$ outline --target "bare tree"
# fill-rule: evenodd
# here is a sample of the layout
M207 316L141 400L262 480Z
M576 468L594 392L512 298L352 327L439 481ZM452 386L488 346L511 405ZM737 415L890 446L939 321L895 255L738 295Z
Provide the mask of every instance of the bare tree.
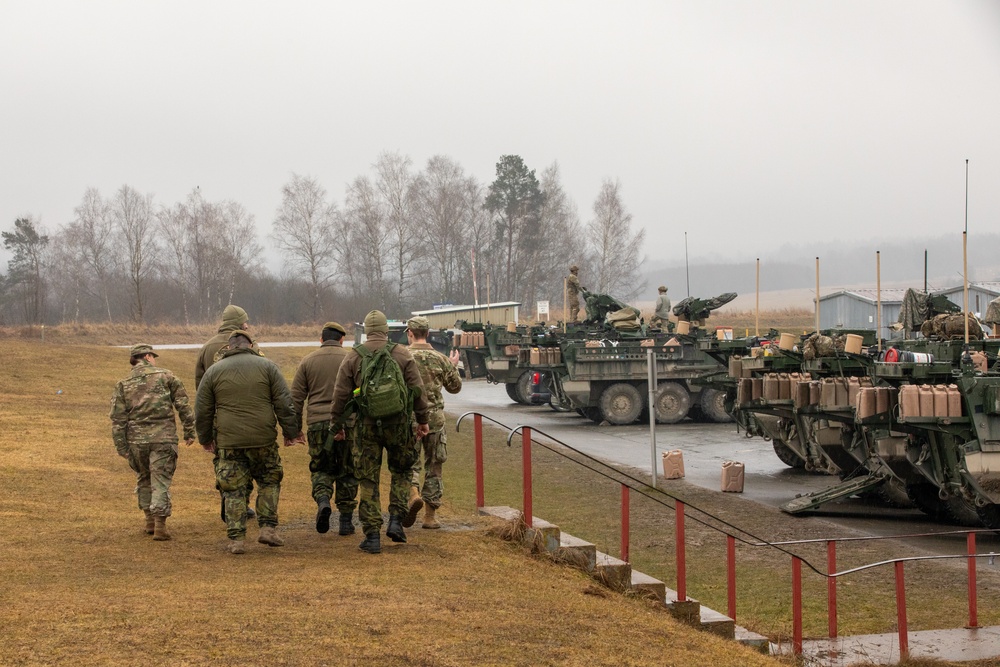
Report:
M232 302L237 282L240 277L259 269L263 249L257 240L255 231L256 227L254 216L246 211L243 205L230 199L218 205L218 210L222 233L220 238L222 251L220 265L224 281L223 285L227 290L226 304Z
M144 315L146 292L146 283L153 273L157 251L154 232L155 220L153 209L153 198L152 194L142 195L129 185L123 185L116 194L111 203L110 211L115 228L120 234L124 243L126 259L125 265L128 281L132 292L131 307L132 318L137 321L143 321Z
M282 187L282 205L278 208L272 227L272 238L290 263L301 268L307 272L312 290L312 313L315 320L319 320L323 293L328 287L333 275L336 257L336 241L333 230L337 215L336 204L326 202L327 192L313 177L303 177L293 173L291 181Z
M360 292L355 292L355 298L366 298L370 304L374 298L374 306L386 310L388 305L385 268L385 260L390 248L390 232L386 221L388 217L383 203L369 177L359 176L348 187L345 204L344 223L343 227L348 237L347 243L341 245L345 253L341 259L342 264L351 267L350 273L357 274Z
M584 259L587 253L586 240L575 204L570 200L562 187L558 162L554 163L543 171L539 185L546 196L540 214L540 224L545 233L538 244L536 258L532 265L534 272L531 283L538 286L539 297L552 300L557 296L558 304L563 302L563 278L572 264L576 264L584 270L583 274L586 279L586 268Z
M79 240L79 223L71 223L53 237L50 250L51 264L58 267L59 278L51 281L53 296L59 306L59 316L62 321L79 322L85 313L86 303L94 291L92 285L93 281L83 246Z
M626 300L633 297L644 289L645 284L639 280L641 265L645 259L639 256L645 234L643 228L633 233L631 228L632 216L627 210L621 198L621 184L616 180L605 179L593 207L594 217L587 225L588 238L594 257L594 268L596 272L596 291L613 295Z
M422 231L415 222L414 210L416 206L415 188L416 180L411 171L411 159L397 153L383 152L375 163L377 190L385 211L391 261L389 268L393 273L393 307L404 311L411 285L415 282L416 267L424 246Z
M110 202L104 199L97 188L89 188L85 191L81 204L74 209L75 219L71 226L70 236L82 255L96 282L96 288L101 296L108 320L112 321L111 295L112 277L116 269L120 252L117 236L112 233L114 224L112 219Z

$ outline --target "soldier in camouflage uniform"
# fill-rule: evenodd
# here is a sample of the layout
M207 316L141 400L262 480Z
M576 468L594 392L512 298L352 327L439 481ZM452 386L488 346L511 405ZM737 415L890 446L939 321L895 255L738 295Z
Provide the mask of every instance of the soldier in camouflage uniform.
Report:
M229 553L245 554L244 540L246 531L247 507L246 486L250 478L258 483L257 517L260 528L258 542L274 547L283 546L284 542L276 533L278 501L283 473L276 437L276 426L280 425L287 446L300 443L305 437L299 432L292 397L278 366L254 350L249 335L237 330L229 338L228 347L222 358L207 370L197 392L195 413L198 438L204 449L218 454L217 483L224 496Z
M669 318L671 311L671 302L667 294L667 288L664 284L658 287L658 296L656 301L654 313L650 320L650 325L662 328L667 328L670 322Z
M216 334L205 343L199 352L195 372L195 389L197 390L206 371L217 361L222 350L226 348L230 335L237 331L245 331L249 330L248 315L244 309L238 306L231 304L225 307L222 314L222 322ZM220 493L220 513L222 521L226 522L225 509L225 500L221 490L217 488ZM246 490L247 504L253 491L253 483L251 479ZM219 457L217 453L213 458L213 469L217 474ZM252 509L248 508L248 519L253 519L255 515Z
M569 321L576 322L580 308L579 295L582 289L578 274L579 269L576 265L570 266L570 274L566 279L567 298L569 309Z
M359 516L366 538L358 547L369 553L381 553L380 532L382 524L379 482L384 447L391 478L388 524L386 534L393 542L406 542L401 520L406 513L413 465L418 455L416 440L428 434L428 409L417 364L405 346L395 344L390 353L392 358L400 367L411 396L413 412L391 420L377 421L358 413L354 431L353 456L355 475L359 482ZM347 437L342 427L354 404L355 390L360 390L362 357L355 347L340 367L335 387L330 416L338 440ZM364 322L367 339L363 346L374 352L388 344L388 324L384 314L376 310L367 315ZM415 434L411 419L415 417L417 424Z
M450 358L435 350L426 340L430 326L427 318L417 316L407 321L407 334L410 351L419 368L429 408L428 425L430 432L418 441L422 450L424 477L422 491L420 487L421 461L419 457L413 468L411 494L407 515L403 523L404 528L413 525L422 506L426 507L422 527L426 529L436 529L441 527L434 514L440 506L443 490L442 467L447 458L444 407L442 388L453 394L458 393L463 385L456 366L459 359L459 350L453 350Z
M302 424L304 404L308 403L308 438L313 499L317 502L316 530L321 533L328 532L331 513L331 497L334 497L340 516L339 535L354 534L353 513L357 503L358 482L354 477L351 462L351 444L348 440L335 441L331 435L330 406L339 368L349 352L343 348L342 339L347 332L338 322L327 322L321 330L321 348L303 358L296 371L291 391L300 430Z
M127 459L131 468L136 472L138 505L145 515L145 532L158 541L172 539L166 527L166 518L170 516L172 510L169 490L176 465L178 441L174 413L178 414L183 424L185 443L190 446L194 441L194 418L184 386L170 371L155 365L156 354L148 343L132 346L130 353L130 362L133 367L129 376L116 384L110 413L113 441L118 454Z

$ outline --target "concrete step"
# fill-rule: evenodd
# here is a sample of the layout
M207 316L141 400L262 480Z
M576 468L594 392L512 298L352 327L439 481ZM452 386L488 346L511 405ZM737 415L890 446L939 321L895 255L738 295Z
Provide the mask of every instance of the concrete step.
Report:
M554 553L554 557L590 573L594 573L596 566L596 546L590 543L566 533L561 532L559 547Z
M630 586L632 569L629 564L614 557L598 551L596 555L596 564L593 576L610 589L620 592L628 590Z
M737 642L756 649L766 654L769 653L770 646L770 642L767 637L751 631L739 625L735 625L734 630L734 638Z
M533 550L554 553L558 550L560 542L560 532L559 527L537 517L532 517L532 527L526 527L523 541L531 546ZM491 516L509 522L515 522L521 517L521 511L507 506L490 506L480 508L479 513L486 516Z
M665 604L666 589L666 585L661 581L643 573L633 569L631 573L631 589L636 592L642 595L653 599Z

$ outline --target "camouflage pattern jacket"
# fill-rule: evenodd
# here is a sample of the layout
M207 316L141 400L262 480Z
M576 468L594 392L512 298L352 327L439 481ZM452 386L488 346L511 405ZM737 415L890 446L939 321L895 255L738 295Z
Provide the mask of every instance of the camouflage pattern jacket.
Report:
M276 444L276 426L280 425L283 435L287 438L295 438L299 432L294 408L288 386L277 365L250 349L232 349L225 352L223 358L207 370L197 391L195 412L198 440L203 445L214 441L219 449L246 449L269 446Z
M330 418L333 423L343 420L355 388L359 388L361 381L361 355L352 349L339 369L330 410ZM408 387L421 389L418 396L413 399L413 413L418 424L428 423L428 405L418 367L412 356L405 345L396 345L391 352L392 358L399 364ZM388 335L382 332L372 332L367 337L365 347L373 352L388 344ZM365 423L371 423L367 418Z
M458 393L462 387L462 382L458 371L448 358L436 350L428 343L415 342L409 346L410 351L419 368L429 409L428 425L431 433L441 432L445 426L445 418L443 413L444 403L442 392L442 388L453 394Z
M171 443L176 444L178 440L174 413L179 415L183 425L185 440L195 436L195 421L187 393L181 382L169 370L152 365L145 361L140 361L133 367L129 376L117 383L112 400L110 415L114 445L120 454L128 450L129 445Z
M300 430L302 423L304 405L308 400L308 421L310 425L330 420L330 411L337 375L340 367L349 352L341 346L340 342L327 341L322 344L321 348L304 357L297 368L292 385L291 392Z
M576 299L581 291L581 284L577 275L571 274L566 278L567 286L567 294L570 299Z

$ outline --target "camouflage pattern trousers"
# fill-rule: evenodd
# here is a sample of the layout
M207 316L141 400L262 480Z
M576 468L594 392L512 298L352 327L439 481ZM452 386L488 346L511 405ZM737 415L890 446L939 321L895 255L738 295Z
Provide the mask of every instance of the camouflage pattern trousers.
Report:
M424 471L424 479L421 491L421 496L425 503L435 509L440 508L443 491L442 471L443 463L447 460L446 435L444 431L440 431L429 434L420 440L419 446L422 450L422 463L420 453L412 470L412 485L421 488L420 481L421 466Z
M161 443L129 444L127 455L128 463L137 476L136 492L139 508L144 511L148 510L152 515L167 517L171 515L172 508L169 490L176 467L178 442Z
M353 475L353 460L350 439L339 441L334 440L330 431L331 421L324 421L308 426L308 444L310 459L309 469L311 473L312 497L318 502L320 498L335 498L335 504L341 514L352 514L357 506L358 482Z
M372 424L360 424L356 426L353 447L355 475L359 483L359 502L358 513L365 535L379 532L382 524L379 484L382 462L382 449L386 451L387 464L391 477L389 504L389 514L402 517L406 514L413 467L419 453L412 424L408 421L404 423L379 426Z
M225 500L227 534L230 539L244 539L246 532L247 501L246 488L250 479L257 481L258 489L256 504L257 519L260 526L277 526L280 484L284 475L277 444L268 446L248 449L218 449L219 459L217 467L217 482Z

